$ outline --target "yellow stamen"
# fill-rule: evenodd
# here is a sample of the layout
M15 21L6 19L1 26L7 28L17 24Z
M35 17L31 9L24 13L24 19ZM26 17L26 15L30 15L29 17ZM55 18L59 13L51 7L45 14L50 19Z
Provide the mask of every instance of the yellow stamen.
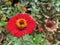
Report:
M16 7L20 7L18 6L21 4L17 3L13 5Z
M23 28L27 27L27 21L26 20L21 18L20 20L19 18L16 22L17 27L21 29L25 29Z
M26 12L27 10L28 9L24 6L23 5L22 10Z
M5 15L0 19L3 21L5 21L6 20L6 16Z

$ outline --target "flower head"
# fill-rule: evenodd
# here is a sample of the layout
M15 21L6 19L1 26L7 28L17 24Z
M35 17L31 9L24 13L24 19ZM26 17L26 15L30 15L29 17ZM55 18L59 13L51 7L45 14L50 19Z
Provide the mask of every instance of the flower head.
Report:
M22 9L25 13L27 10L28 9L24 6L23 5Z
M4 14L1 19L3 21L5 21L6 20L6 16Z
M5 4L8 6L12 4L12 2L11 1L7 1Z
M43 31L43 28L41 27L37 29L41 32Z
M17 14L17 16L13 17L8 21L7 26L7 30L13 35L17 37L20 37L26 34L30 34L34 29L36 25L35 21L27 14Z
M20 5L21 4L17 3L13 5L16 7L16 8L20 6Z
M55 30L59 27L58 26L55 22L56 21L52 21L47 19L46 21L45 19L45 26L48 31L52 32L57 31Z

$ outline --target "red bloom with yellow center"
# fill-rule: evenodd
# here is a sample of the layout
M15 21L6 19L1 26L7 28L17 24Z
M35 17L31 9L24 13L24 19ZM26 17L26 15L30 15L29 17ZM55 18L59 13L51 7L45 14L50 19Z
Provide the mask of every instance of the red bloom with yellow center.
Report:
M13 35L17 37L20 37L26 34L28 34L32 33L32 32L36 26L36 24L34 20L33 21L33 17L32 19L28 14L17 14L17 16L13 17L8 21L7 26L7 30Z

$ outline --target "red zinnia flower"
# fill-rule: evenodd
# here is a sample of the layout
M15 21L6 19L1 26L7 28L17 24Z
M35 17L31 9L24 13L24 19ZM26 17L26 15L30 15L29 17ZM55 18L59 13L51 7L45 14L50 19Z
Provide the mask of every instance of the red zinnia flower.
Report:
M17 16L11 18L8 22L7 26L7 30L13 35L17 37L20 37L26 34L30 34L34 29L36 25L35 21L27 14L17 14Z
M43 31L43 28L41 27L37 29L41 32Z

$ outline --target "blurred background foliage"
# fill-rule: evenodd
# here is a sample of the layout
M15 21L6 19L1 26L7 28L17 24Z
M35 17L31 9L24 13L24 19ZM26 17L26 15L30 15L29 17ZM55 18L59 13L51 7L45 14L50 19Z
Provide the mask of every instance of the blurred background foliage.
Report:
M35 33L31 35L26 35L20 38L17 38L9 34L6 30L6 25L9 19L14 16L18 13L27 13L33 16L33 17L36 22L37 26L35 30L37 30L38 27L42 26L43 28L43 23L44 19L46 19L57 20L57 21L59 25L59 27L60 27L60 0L0 0L0 45L60 45L60 28L58 30L57 32L52 33L45 31L44 33L44 31L39 33L39 34L35 31L33 31L37 33L35 35Z

